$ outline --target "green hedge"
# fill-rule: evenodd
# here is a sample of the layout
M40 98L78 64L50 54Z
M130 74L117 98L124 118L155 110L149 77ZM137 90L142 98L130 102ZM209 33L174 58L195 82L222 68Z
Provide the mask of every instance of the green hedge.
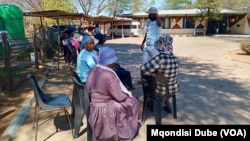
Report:
M241 41L240 44L240 49L244 52L250 55L250 40L243 40L245 41Z

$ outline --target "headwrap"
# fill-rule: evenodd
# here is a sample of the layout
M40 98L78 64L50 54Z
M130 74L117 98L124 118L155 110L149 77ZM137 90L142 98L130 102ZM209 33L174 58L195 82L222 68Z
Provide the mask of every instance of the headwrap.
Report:
M83 36L83 37L81 41L82 46L84 47L87 42L92 39L92 37L87 35Z
M172 45L173 41L173 37L168 34L163 34L158 38L160 39L156 40L154 45L155 47L160 53L171 54L173 53L173 47Z

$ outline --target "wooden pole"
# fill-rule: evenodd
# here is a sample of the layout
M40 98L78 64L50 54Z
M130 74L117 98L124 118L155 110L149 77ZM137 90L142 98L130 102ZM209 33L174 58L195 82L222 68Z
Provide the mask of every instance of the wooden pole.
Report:
M3 42L2 41L4 56L5 65L6 75L7 85L9 92L13 87L13 81L11 68L10 59L10 49L9 44L7 38L7 33L1 33L1 37Z
M58 32L58 39L57 52L57 63L58 67L57 68L59 69L57 69L59 72L60 64L60 36L59 23L59 14L57 10L57 20L56 18Z
M36 50L37 46L37 36L36 29L37 31L37 27L34 23L33 27L33 31L34 29L33 34L33 47L35 55L35 68L38 69L39 69L38 59L37 55L38 57L37 48Z

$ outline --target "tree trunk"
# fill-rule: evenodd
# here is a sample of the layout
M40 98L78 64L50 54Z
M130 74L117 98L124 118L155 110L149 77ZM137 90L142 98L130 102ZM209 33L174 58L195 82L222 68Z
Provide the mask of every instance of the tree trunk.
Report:
M203 36L206 36L207 34L208 21L209 20L205 20L204 26L203 30L204 28L203 32Z
M42 63L45 63L45 58L44 45L45 39L44 41L44 36L42 28L42 25L39 29L40 35L39 39L40 37L39 41L40 39L40 51L41 59Z
M36 38L37 40L37 35L36 31L37 29L36 25L33 25L34 34L33 32L34 36L33 34L33 45L35 57L35 68L38 69L39 69L38 59L37 55L38 57L37 51L36 47L37 49L37 42Z
M12 91L13 86L13 82L12 73L10 59L10 49L9 44L7 38L7 33L1 33L1 37L3 42L2 45L3 45L4 57L5 64L6 76L7 84L9 92L11 89Z

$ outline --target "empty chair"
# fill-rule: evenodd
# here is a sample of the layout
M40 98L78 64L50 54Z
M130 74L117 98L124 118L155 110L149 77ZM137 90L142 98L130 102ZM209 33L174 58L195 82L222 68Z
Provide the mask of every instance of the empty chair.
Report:
M87 92L86 87L86 86L79 81L74 77L73 76L74 86L73 95L74 99L73 102L74 116L73 114L74 120L74 137L78 137L79 135L79 131L82 121L82 120L84 113L85 113L87 121L86 120L87 126L87 141L92 141L92 130L90 125L88 121L89 113L90 98Z
M148 86L146 80L142 79L142 85L144 97L142 113L142 117L141 119L142 123L144 123L146 119L147 115L147 109L148 107L152 109L152 110L150 111L155 110L155 119L156 125L161 125L161 112L163 99L165 99L168 95L169 91L168 90L168 85L166 80L167 78L163 75L159 73L156 73L156 75L158 75L154 81L154 83L155 83L159 82L165 86L166 94L161 96L157 95L153 96L155 97L150 97L148 92L147 89ZM173 104L173 116L176 120L177 119L177 115L176 100L176 95L171 95L172 100ZM149 103L153 104L154 105L149 105ZM142 76L141 74L141 78L143 78Z
M78 75L71 66L69 66L72 76L74 85L73 89L72 108L72 112L74 124L74 136L76 139L79 135L79 132L84 114L86 114L86 120L87 118L86 124L87 122L87 135L88 141L91 141L92 139L92 130L89 124L88 120L88 116L90 100L89 96L86 89L85 83L82 83Z
M38 124L39 114L43 113L44 112L49 112L57 110L63 110L65 113L66 118L67 116L69 126L72 133L73 135L73 132L71 122L67 108L71 108L71 102L67 94L61 93L44 93L39 86L35 77L33 74L28 74L27 77L32 83L33 88L34 92L35 100L35 111L33 123L33 129L35 126L35 140L37 140Z

